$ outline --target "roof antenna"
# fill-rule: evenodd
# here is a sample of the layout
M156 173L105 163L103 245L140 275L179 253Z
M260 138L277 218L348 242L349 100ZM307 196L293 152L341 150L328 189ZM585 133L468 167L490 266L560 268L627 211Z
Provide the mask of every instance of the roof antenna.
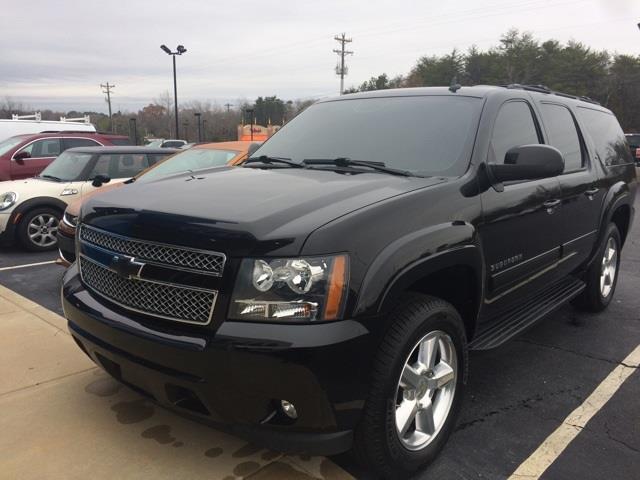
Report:
M454 76L451 81L449 88L449 91L453 92L451 93L456 93L461 87L462 86L458 83L457 82L457 76Z

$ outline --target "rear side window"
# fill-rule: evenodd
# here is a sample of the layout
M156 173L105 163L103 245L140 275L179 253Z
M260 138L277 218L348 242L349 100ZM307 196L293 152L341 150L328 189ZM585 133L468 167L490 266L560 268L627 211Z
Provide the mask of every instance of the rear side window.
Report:
M584 165L580 139L574 119L569 109L564 106L554 104L542 103L541 106L542 117L545 124L547 133L549 137L549 144L557 148L563 154L565 162L565 172L575 171L581 169Z
M584 107L578 107L577 110L579 118L584 125L595 146L597 155L604 164L608 166L627 164L633 161L625 136L618 122L613 114L604 111L596 110Z
M529 105L523 101L511 101L503 105L500 110L496 119L490 145L489 161L493 163L504 163L505 156L508 150L514 147L531 144L539 144L539 139L534 119Z
M100 146L100 144L93 140L85 138L66 138L63 140L65 145L65 149L79 147L89 147Z
M149 166L146 154L110 154L108 155L100 155L89 177L91 179L98 175L106 175L111 178L130 178L136 175Z

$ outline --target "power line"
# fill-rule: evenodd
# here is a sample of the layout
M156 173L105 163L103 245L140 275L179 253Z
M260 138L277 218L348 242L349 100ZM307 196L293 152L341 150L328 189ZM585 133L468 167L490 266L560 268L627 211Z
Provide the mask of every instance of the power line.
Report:
M227 103L224 104L224 105L226 108L227 114L230 111L230 107L234 105L233 104Z
M339 63L336 67L336 74L340 75L340 95L342 95L344 90L344 77L348 72L348 68L345 64L345 55L351 55L355 52L345 50L345 45L352 42L351 38L346 39L346 35L347 34L343 33L339 36L335 36L334 40L338 41L341 45L340 49L334 49L333 52L339 55L340 59Z
M113 131L112 115L111 98L111 92L114 87L115 89L115 85L110 85L108 81L106 84L100 84L100 87L104 89L103 92L107 95L107 99L109 114L109 127L110 131Z

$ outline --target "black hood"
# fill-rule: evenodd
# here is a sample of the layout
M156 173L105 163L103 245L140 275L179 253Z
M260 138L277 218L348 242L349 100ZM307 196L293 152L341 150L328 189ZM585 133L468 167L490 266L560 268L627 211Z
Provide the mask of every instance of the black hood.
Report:
M192 175L181 175L146 183L134 183L90 198L82 208L84 222L122 235L162 242L226 252L231 255L294 254L298 253L306 237L317 228L339 217L377 202L440 182L442 179L405 177L376 173L361 173L350 175L329 171L288 168L264 169L234 167L212 170Z

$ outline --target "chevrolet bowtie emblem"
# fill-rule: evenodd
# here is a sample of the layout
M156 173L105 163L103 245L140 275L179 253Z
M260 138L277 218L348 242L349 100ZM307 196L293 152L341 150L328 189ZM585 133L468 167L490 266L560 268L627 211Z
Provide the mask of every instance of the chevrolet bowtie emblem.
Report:
M121 277L126 279L139 278L142 270L145 265L144 263L138 262L132 257L124 255L114 255L110 262L109 269Z

